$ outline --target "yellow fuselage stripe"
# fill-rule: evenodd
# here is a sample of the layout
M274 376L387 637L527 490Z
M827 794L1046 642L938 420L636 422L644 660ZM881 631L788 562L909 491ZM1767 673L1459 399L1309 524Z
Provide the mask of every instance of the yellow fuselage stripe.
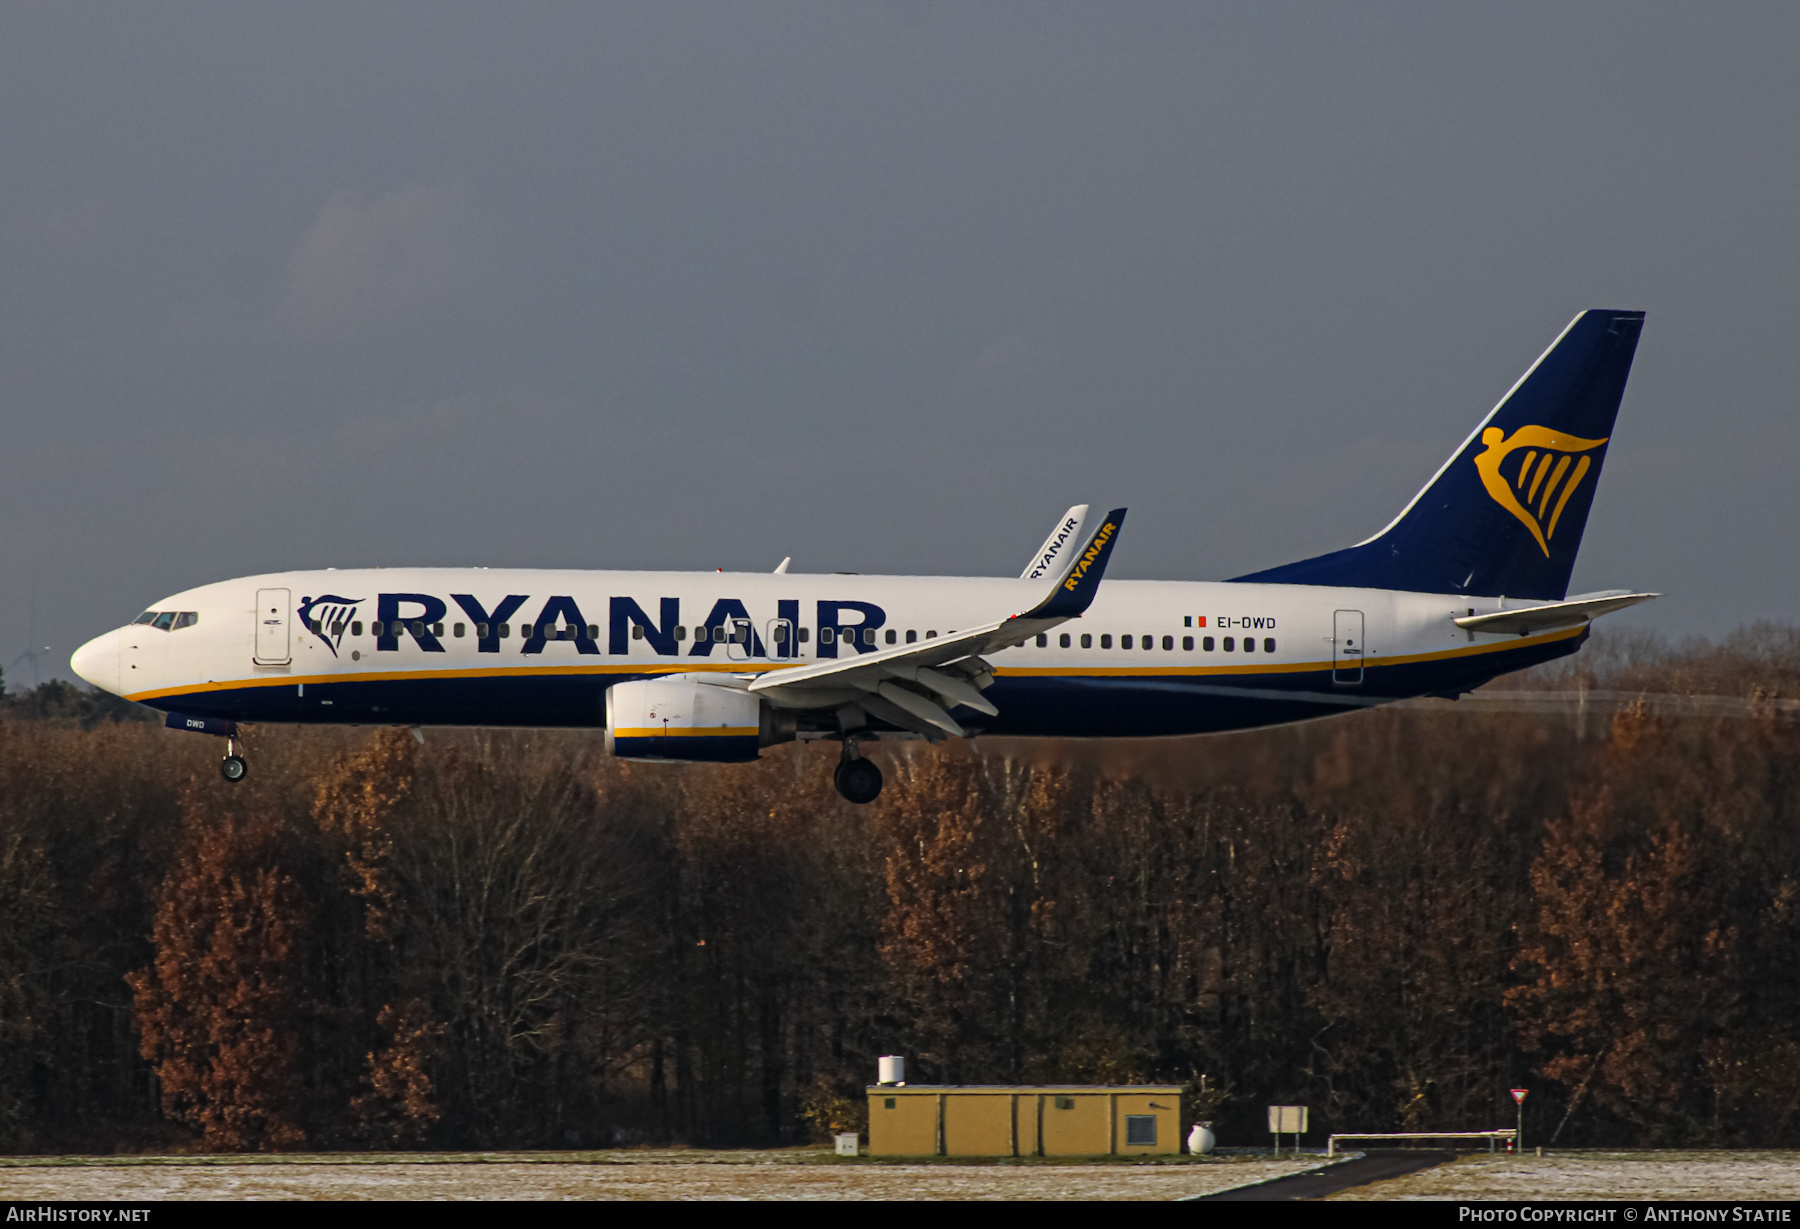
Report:
M499 668L396 671L295 676L288 675L213 682L134 693L125 697L136 702L221 691L307 684L325 685L370 682L508 677L665 674L707 672L746 674L791 668L781 664L745 662L720 663L662 663L505 667ZM1248 663L1226 666L1136 666L1000 667L995 672L1002 677L1200 677L1314 673L1361 665L1366 669L1472 657L1562 641L1586 633L1586 624L1536 635L1427 653L1357 659L1334 663L1330 660L1293 663ZM829 685L829 679L822 679L817 685ZM801 661L793 665L817 664Z

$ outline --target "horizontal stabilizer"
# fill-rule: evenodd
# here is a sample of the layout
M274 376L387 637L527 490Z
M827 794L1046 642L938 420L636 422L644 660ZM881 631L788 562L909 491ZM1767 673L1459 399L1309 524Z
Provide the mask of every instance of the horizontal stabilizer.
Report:
M1468 631L1524 635L1553 628L1573 625L1656 598L1661 594L1613 591L1578 597L1570 600L1455 618L1455 625Z

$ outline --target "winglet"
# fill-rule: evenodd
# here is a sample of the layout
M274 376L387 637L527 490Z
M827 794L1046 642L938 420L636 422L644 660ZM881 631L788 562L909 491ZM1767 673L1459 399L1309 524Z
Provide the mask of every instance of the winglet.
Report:
M1048 596L1035 607L1019 616L1023 618L1078 618L1094 600L1127 510L1120 508L1110 511Z
M1071 507L1062 516L1021 574L1021 579L1039 579L1047 575L1064 573L1067 569L1068 547L1077 541L1090 507L1084 504Z

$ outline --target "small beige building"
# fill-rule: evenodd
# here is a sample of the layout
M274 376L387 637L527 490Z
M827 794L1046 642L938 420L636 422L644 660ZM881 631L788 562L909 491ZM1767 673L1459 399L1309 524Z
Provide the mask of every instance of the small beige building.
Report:
M871 1156L1088 1156L1180 1153L1181 1087L1156 1085L1088 1086L901 1085L868 1085Z

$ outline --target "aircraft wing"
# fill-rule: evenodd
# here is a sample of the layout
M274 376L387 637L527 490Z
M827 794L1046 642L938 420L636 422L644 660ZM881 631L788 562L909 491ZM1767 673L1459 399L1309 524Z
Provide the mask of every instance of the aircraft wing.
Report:
M1458 627L1471 631L1526 634L1555 627L1572 625L1661 596L1655 593L1637 593L1620 590L1584 595L1563 601L1457 618L1453 620Z
M999 712L980 692L994 677L982 655L1019 644L1084 613L1095 597L1125 515L1123 508L1110 511L1041 601L1028 610L941 637L858 656L771 671L750 682L749 689L786 708L827 707L854 702L881 719L934 739L966 733L948 712L960 704L992 716Z
M1076 505L1066 511L1020 575L1020 579L1038 579L1053 575L1059 576L1066 572L1070 555L1070 549L1076 545L1089 509L1089 505Z

